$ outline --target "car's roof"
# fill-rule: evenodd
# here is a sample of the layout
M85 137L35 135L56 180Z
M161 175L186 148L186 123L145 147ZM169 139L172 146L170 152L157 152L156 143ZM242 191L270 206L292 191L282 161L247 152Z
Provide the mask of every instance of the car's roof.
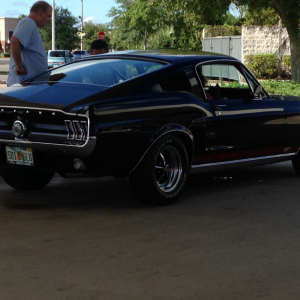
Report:
M184 62L203 61L226 60L230 60L239 61L232 57L221 54L209 52L199 51L183 51L175 49L160 49L156 50L133 50L112 52L104 54L97 55L93 55L86 59L105 58L109 57L120 58L145 58L156 59L171 62Z

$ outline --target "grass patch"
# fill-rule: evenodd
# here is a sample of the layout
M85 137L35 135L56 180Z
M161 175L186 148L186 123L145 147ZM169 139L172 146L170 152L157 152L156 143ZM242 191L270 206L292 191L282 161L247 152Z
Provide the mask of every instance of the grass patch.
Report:
M293 81L288 81L268 80L260 80L260 82L265 89L269 94L283 95L290 96L295 96L300 97L300 83L297 83ZM237 82L231 82L230 84L222 85L220 86L224 86L234 88L245 88L245 85L243 85Z
M283 95L298 96L300 97L300 83L298 83L291 81L287 81L267 80L261 80L260 82L268 93L273 94Z

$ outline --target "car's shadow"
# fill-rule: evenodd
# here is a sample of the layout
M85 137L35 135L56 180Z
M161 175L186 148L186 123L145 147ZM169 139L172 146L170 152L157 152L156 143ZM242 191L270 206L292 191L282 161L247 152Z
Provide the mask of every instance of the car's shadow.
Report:
M36 191L18 191L8 187L0 178L0 191L1 195L0 206L4 205L6 209L34 210L41 209L87 209L124 209L129 208L134 209L149 208L138 202L132 192L128 179L102 178L88 178L64 179L56 175L48 185L44 189ZM221 174L191 174L186 187L179 201L174 205L182 205L196 201L205 201L206 197L219 199L225 191L230 190L234 192L242 190L246 192L256 186L266 184L275 184L283 180L294 179L298 177L289 162L253 168L248 168L237 171L232 171Z
M98 207L106 208L119 207L138 207L142 205L134 197L127 179L122 180L113 178L73 178L65 179L56 174L49 184L43 189L35 191L18 191L5 185L1 177L0 186L2 197L5 207L9 209L41 209L45 208L50 209L61 209L65 208L82 209L94 209Z

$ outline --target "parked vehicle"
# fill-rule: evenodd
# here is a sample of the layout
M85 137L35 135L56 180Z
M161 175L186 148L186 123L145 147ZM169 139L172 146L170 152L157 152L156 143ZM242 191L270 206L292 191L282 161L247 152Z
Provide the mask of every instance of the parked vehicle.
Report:
M73 56L69 50L49 50L48 53L48 68L50 68L57 67L70 62L73 61Z
M196 55L175 54L163 51L128 51L91 56L33 77L26 81L1 90L0 99L0 169L5 183L17 189L29 190L45 187L56 172L65 177L73 175L129 177L134 192L142 202L159 205L172 204L182 193L190 171L209 172L282 161L291 160L296 171L300 174L300 101L271 97L243 64L232 57L203 53Z
M71 53L73 54L73 59L76 60L83 58L89 55L88 51L84 50L75 50Z

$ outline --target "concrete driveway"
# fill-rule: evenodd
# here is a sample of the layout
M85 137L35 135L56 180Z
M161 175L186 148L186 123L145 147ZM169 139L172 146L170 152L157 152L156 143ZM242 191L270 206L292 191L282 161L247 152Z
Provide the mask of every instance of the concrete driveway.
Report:
M25 299L100 299L104 300L163 299L169 300L262 299L300 299L300 254L300 223L299 178L293 170L290 163L281 163L275 165L249 169L227 178L204 178L198 175L191 176L186 190L180 201L174 205L163 207L148 207L140 204L134 199L127 180L118 180L113 178L91 179L63 179L56 176L44 190L32 192L19 192L10 188L0 180L0 232L0 282L1 298L6 300Z

